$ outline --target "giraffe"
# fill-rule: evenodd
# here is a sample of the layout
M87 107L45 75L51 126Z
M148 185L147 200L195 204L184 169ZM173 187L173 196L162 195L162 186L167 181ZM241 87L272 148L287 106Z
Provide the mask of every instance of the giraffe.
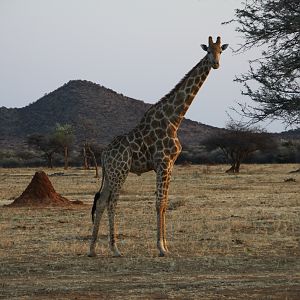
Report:
M115 211L121 188L129 172L139 175L150 170L154 170L156 174L156 202L157 224L157 247L159 251L159 256L164 256L169 253L166 240L166 212L168 201L168 193L172 169L175 162L182 148L177 136L177 131L187 111L198 91L206 79L211 69L218 69L221 52L227 48L228 44L221 45L221 38L217 37L215 44L211 36L208 38L208 45L201 45L202 49L207 52L204 58L186 74L184 78L166 95L159 101L148 109L139 124L133 129L129 133L116 137L104 150L101 157L102 167L102 180L100 191L95 195L94 202L92 209L93 229L90 245L89 256L96 256L95 250L101 217L106 207L107 208L109 224L110 238L110 249L115 257L121 256L116 243L115 224Z

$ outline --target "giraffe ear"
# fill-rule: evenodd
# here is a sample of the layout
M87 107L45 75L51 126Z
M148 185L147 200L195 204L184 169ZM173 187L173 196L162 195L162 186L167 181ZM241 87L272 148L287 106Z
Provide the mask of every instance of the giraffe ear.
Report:
M229 45L230 44L223 44L221 48L222 48L223 51L226 50Z
M205 51L207 52L208 51L208 47L206 45L202 44L201 43L201 48Z

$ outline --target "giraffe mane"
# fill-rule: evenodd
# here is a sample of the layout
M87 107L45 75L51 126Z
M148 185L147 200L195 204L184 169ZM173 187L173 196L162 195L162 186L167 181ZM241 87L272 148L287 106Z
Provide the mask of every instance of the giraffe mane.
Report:
M207 55L203 57L200 62L195 65L175 86L175 87L164 96L157 102L156 103L151 105L145 112L141 120L143 120L148 113L159 106L163 103L168 101L168 99L174 95L176 91L191 74L192 73L197 69L200 64L202 64L205 59L207 59Z
M200 64L202 64L203 60L205 60L207 58L207 54L203 59L192 68L181 80L177 83L173 89L160 99L160 101L155 104L157 104L168 99L173 95L174 95L175 91L178 90L178 89L189 76L197 69Z

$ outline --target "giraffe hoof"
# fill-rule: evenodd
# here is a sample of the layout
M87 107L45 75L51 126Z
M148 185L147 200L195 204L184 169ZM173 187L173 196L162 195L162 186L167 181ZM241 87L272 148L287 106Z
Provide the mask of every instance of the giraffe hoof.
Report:
M159 253L159 257L165 257L170 255L170 251L167 249L163 250L165 251L160 251Z
M118 249L114 249L116 250L113 250L113 257L122 257L123 256L122 253L120 253Z
M88 257L96 257L96 253L94 252L89 252L88 255Z
M163 252L161 252L159 253L159 257L164 257L168 256L169 252L167 251Z
M120 253L120 252L116 246L112 246L111 249L113 258L114 257L122 257L122 253Z
M124 256L120 253L117 253L113 254L114 259L115 258L122 257Z

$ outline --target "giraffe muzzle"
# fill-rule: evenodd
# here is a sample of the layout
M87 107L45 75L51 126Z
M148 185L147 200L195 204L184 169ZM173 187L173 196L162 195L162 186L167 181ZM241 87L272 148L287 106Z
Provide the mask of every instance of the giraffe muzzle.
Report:
M220 63L214 63L212 66L213 69L218 69L220 65L218 64Z

